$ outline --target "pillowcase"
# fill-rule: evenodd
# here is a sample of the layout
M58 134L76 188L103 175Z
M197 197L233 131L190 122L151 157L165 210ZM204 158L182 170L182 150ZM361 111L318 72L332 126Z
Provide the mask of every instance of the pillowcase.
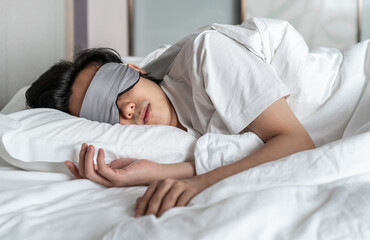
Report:
M194 159L194 149L197 139L188 133L177 128L169 126L149 125L111 125L76 117L54 109L41 108L37 109L29 109L6 115L0 114L0 155L5 161L17 167L28 170L68 173L63 161L70 160L78 164L79 151L82 143L92 144L97 149L104 148L107 163L119 158L129 158L146 159L165 164L185 161ZM95 162L97 153L95 150Z

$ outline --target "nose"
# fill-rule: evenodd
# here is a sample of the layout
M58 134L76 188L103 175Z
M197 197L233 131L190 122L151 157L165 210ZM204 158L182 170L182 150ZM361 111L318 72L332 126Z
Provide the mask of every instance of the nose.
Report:
M129 120L133 118L135 111L135 104L131 102L130 103L126 103L123 107L123 116L124 118Z

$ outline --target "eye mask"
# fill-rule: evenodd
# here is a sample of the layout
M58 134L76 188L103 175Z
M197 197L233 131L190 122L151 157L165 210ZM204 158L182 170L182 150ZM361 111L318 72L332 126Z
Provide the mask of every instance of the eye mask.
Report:
M101 122L109 123L113 125L119 122L119 110L116 103L118 97L132 88L139 80L140 76L138 72L124 64L116 63L107 63L102 65L93 78L85 95L82 105L79 116L91 120Z

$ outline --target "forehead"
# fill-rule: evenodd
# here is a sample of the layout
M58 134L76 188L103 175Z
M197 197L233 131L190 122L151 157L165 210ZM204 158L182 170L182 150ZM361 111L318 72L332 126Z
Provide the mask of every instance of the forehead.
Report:
M72 86L72 95L70 96L69 103L69 113L75 116L79 116L80 110L87 90L92 80L96 73L99 69L101 65L97 64L91 64L86 67L82 70L79 73L76 77L74 82Z

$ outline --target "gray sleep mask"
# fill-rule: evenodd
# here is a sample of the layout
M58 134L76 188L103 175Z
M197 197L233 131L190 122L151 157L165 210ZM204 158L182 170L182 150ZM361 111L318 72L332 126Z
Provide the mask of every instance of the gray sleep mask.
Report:
M90 120L114 124L119 123L120 118L119 115L119 110L116 103L119 96L131 89L139 80L140 77L139 72L124 64L116 63L106 63L100 67L100 68L96 73L89 86L84 98L79 116Z

